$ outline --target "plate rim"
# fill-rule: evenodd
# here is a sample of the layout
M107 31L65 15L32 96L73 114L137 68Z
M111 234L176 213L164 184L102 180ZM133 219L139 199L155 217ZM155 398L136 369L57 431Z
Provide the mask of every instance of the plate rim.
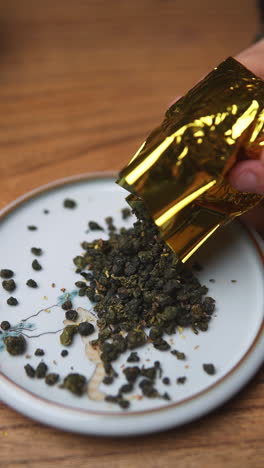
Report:
M86 416L107 418L108 422L113 422L116 418L123 419L135 417L147 417L181 408L210 394L226 383L226 381L234 377L239 369L244 366L247 360L251 357L253 352L262 341L264 346L264 317L256 335L250 346L240 359L232 368L217 381L189 397L185 398L180 401L151 409L125 412L112 413L104 411L74 408L39 396L35 393L20 386L7 376L0 370L0 397L7 405L36 420L52 426L59 427L65 430L73 430L80 433L90 434L118 436L127 435L134 435L159 431L182 424L184 423L177 421L157 427L147 429L137 430L129 428L124 432L117 429L113 432L108 430L90 431L87 427L71 429L68 428L58 421L54 422L46 420L45 415L41 416L32 414L30 408L21 408L18 400L14 404L2 395L1 387L9 387L17 394L22 394L22 400L27 397L35 403L43 406L43 409L55 409L62 413L69 412L80 417ZM0 223L4 220L7 215L11 213L25 203L47 192L64 186L81 182L116 178L118 171L99 171L95 172L78 174L54 180L33 189L18 197L0 209ZM241 223L243 227L256 250L264 269L264 246L263 241L259 235L253 230ZM218 401L199 412L196 416L192 415L183 422L187 422L207 413L215 408L234 395L239 390L235 388ZM262 364L263 359L259 359L247 374L242 380L240 388L246 384Z

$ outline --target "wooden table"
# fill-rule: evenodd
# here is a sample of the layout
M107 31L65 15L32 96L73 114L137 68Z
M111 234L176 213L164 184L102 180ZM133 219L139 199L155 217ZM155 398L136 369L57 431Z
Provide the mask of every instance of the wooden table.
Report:
M242 0L214 2L207 0L94 0L45 0L10 0L0 5L0 141L1 207L26 191L57 178L89 171L121 168L153 127L159 122L165 109L174 98L185 91L214 66L229 55L233 55L248 45L257 31L257 17L253 2ZM264 399L264 370L262 369L250 384L231 401L214 413L192 424L163 433L139 438L113 439L80 436L65 433L37 424L0 403L0 466L7 467L79 467L107 468L162 467L190 468L195 467L263 467Z

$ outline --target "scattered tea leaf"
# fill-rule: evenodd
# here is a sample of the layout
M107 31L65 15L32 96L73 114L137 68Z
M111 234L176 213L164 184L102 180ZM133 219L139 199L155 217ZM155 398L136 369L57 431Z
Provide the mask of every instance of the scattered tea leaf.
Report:
M119 394L122 393L129 393L133 391L134 387L131 383L126 384L122 385L119 389Z
M113 383L114 379L114 377L112 376L106 376L103 378L103 382L105 385L109 385Z
M14 276L14 272L12 270L8 269L1 269L0 272L0 277L4 279L9 279L13 277Z
M72 305L73 307L71 300L67 300L61 305L62 309L67 310L68 310L72 309Z
M48 367L44 362L40 362L37 367L35 371L35 374L36 378L42 379L40 378L45 378L48 368Z
M55 373L50 373L45 376L45 383L50 386L53 386L58 382L59 378L59 374Z
M93 221L89 221L88 225L89 229L93 231L97 230L104 231L103 227L100 226L97 222Z
M132 331L129 331L126 338L128 349L132 349L137 348L144 345L146 343L147 339L147 337L144 331L142 330L136 330Z
M140 360L140 359L137 352L131 352L127 359L127 362L139 362Z
M161 337L160 339L154 342L153 345L154 347L160 351L166 351L170 349L170 345L163 339Z
M77 204L76 201L72 200L74 199L68 199L68 198L64 200L63 205L65 208L72 209L76 208Z
M78 318L78 312L76 310L70 309L65 312L65 318L70 321L76 322Z
M93 324L92 324L88 322L81 322L78 327L78 333L82 336L86 336L90 335L94 332L95 328L94 328Z
M77 288L86 288L87 286L87 284L83 281L77 281L75 284Z
M63 331L60 336L60 341L63 346L70 346L72 343L74 335L77 333L77 326L75 325L67 325L63 330Z
M9 328L10 330L11 325L10 324L8 321L3 321L2 320L1 325L2 330L7 331Z
M131 216L131 214L132 214L130 209L126 207L122 209L121 208L122 219L125 220Z
M135 366L133 367L128 367L123 369L123 372L126 378L129 383L134 383L140 375L141 373L139 367Z
M122 409L128 409L130 405L130 402L122 397L122 395L119 395L119 394L115 396L111 395L107 395L104 400L110 403L118 404Z
M215 366L211 363L207 364L203 364L203 368L206 373L210 375L214 375L216 372Z
M32 288L37 288L38 286L36 281L32 279L29 279L26 284L28 286Z
M11 297L7 299L7 304L12 306L16 306L18 304L18 300L15 298L11 296Z
M181 376L183 377L178 377L176 381L177 384L185 384L185 383L187 379L185 376Z
M72 373L70 374L69 374L65 377L62 385L61 388L64 388L68 390L72 393L78 396L80 396L84 393L86 386L86 379L84 376L77 373Z
M143 395L149 398L156 398L161 396L160 394L154 386L152 381L147 379L143 379L139 384L140 389L141 388Z
M171 382L170 381L169 377L165 377L162 379L162 383L166 385L170 385Z
M35 377L35 369L29 364L28 364L24 366L25 371L28 377L33 378Z
M16 289L16 284L14 280L13 279L10 279L2 281L2 285L5 290L9 292L11 292Z
M33 247L31 249L31 253L36 256L40 256L44 253L43 252L41 248Z
M8 336L4 338L4 343L9 354L13 355L14 356L24 354L26 350L26 342L25 338L21 335L17 335L19 336Z
M36 258L32 263L32 267L35 271L39 271L42 270L42 267Z
M185 360L186 358L186 357L185 353L181 352L177 350L172 350L171 353L172 355L177 356L175 357L179 360Z

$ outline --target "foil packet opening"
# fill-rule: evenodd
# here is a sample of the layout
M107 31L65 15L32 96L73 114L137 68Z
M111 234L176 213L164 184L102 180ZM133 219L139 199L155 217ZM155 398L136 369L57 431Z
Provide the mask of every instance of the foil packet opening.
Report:
M184 263L217 229L255 206L264 197L256 194L239 192L229 184L226 175L238 158L258 158L264 143L264 81L256 76L236 60L230 57L218 66L184 96L169 108L161 125L150 134L127 165L120 173L117 183L134 195L142 199L153 220L158 227L163 238Z

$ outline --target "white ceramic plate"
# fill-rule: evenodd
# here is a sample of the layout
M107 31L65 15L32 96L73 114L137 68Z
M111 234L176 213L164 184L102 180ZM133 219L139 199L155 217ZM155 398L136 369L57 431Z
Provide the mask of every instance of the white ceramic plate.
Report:
M261 251L261 241L236 223L220 232L202 248L193 260L199 261L205 267L198 275L201 282L209 287L209 292L216 300L217 307L208 331L197 336L188 328L170 338L172 347L184 352L187 357L186 361L179 361L168 352L160 352L147 345L139 350L141 365L150 366L156 360L161 360L164 376L170 376L171 385L167 386L159 380L156 387L162 392L167 391L172 401L142 398L138 389L134 395L130 395L131 407L126 412L104 401L90 399L86 394L79 398L57 387L48 387L42 379L31 379L24 373L24 365L29 363L34 367L43 359L48 365L50 372L58 372L62 377L71 372L78 372L90 378L95 370L95 363L87 358L85 344L79 336L75 339L67 357L61 357L61 347L57 331L63 327L64 313L59 304L70 294L75 308L91 309L88 298L76 295L75 281L79 279L71 259L81 253L80 242L100 236L100 232L87 232L87 224L90 219L104 225L104 218L110 215L114 217L117 226L129 226L134 220L122 221L120 210L125 206L126 192L116 185L112 176L99 174L61 180L30 193L5 208L0 215L0 268L9 268L15 271L16 290L12 295L18 298L19 304L14 307L6 305L6 300L11 295L1 288L0 295L0 321L9 320L13 329L24 327L28 338L27 356L12 357L7 353L3 344L4 334L0 335L0 397L7 404L31 418L69 431L101 435L126 435L139 434L162 430L185 423L203 415L224 402L236 392L252 377L263 361L264 349L263 317L264 309L263 286L263 257ZM114 364L120 376L111 388L101 384L98 392L114 394L122 380L122 366L125 362L128 354ZM34 258L30 252L30 247L41 247L45 253L38 259L44 268L38 272L32 270L31 263ZM218 371L212 377L203 371L202 363L213 363ZM64 198L76 199L77 207L71 210L63 207ZM25 285L28 278L34 278L40 286L36 290ZM45 349L43 358L33 355L37 347ZM176 384L176 379L181 376L188 377L184 385ZM39 228L34 231L27 230L27 225L35 225ZM22 321L43 309L37 316Z

